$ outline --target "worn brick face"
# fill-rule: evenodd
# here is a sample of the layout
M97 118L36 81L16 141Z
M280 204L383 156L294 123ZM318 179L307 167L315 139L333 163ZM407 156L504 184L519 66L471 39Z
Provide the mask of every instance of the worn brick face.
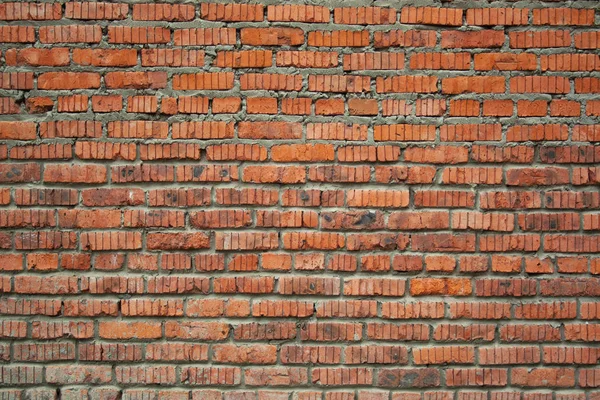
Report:
M163 1L132 0L44 2L0 0L0 400L598 400L600 384L600 196L597 189L600 182L600 9L596 1L469 1L447 0L383 2Z

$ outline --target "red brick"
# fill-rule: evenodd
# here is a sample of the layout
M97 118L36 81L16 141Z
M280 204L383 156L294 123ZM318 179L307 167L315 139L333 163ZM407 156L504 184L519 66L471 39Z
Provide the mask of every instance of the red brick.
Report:
M226 97L224 98L217 98L213 99L212 104L212 109L213 113L236 113L240 111L241 107L241 99L233 97Z
M575 383L575 373L574 369L560 368L536 368L529 370L526 368L512 368L511 379L516 386L525 387L572 387Z
M94 165L79 165L57 164L49 164L51 165L46 165L43 178L45 182L81 183L102 183L106 182L107 176L107 172L106 167Z
M85 89L95 89L100 87L100 75L96 73L86 72L82 72L78 73L74 72L48 72L41 74L38 78L38 88L48 90L62 90Z
M548 8L544 9L533 9L533 25L592 25L594 22L594 11L589 9L565 8Z
M332 145L318 144L313 145L276 145L271 148L271 157L274 162L306 162L329 161L333 161L334 157L334 149Z
M352 75L309 75L308 84L308 90L318 92L349 93L357 93L370 91L370 78L365 76Z
M364 99L352 98L348 100L348 109L350 114L353 115L365 116L378 114L378 105L376 99Z
M162 336L160 324L155 322L101 322L99 325L99 334L101 338L106 339L156 339Z
M451 25L458 26L462 25L462 20L463 14L462 10L454 8L421 7L420 7L404 7L401 9L400 22L406 24L437 25Z
M151 89L164 88L166 85L167 76L165 72L110 72L105 75L105 83L108 88L117 89L119 88L124 89Z
M241 122L238 126L238 134L240 138L255 139L299 139L302 133L301 125L299 123L285 122Z
M357 8L345 7L334 9L334 23L338 24L363 25L392 24L396 22L396 10L388 8L376 7L359 7Z
M62 16L62 10L59 4L40 4L25 2L21 3L4 3L0 8L0 17L4 20L12 21L19 20L59 20Z
M240 30L241 43L245 45L262 46L279 46L283 45L292 46L297 46L303 44L305 40L305 35L303 30L298 28L244 28Z
M246 21L263 21L264 6L259 4L227 4L203 3L200 6L200 18L212 21L227 21L231 22Z
M252 97L246 99L246 111L251 114L277 114L278 107L276 98L260 97Z
M278 51L276 54L276 66L289 66L299 68L323 68L336 67L338 64L338 53L336 52L297 51ZM292 99L282 99L285 100L294 100Z
M435 31L431 30L392 30L390 31L376 31L374 34L374 46L377 48L381 48L394 46L407 47L434 47L436 43L436 38Z
M527 53L516 53L518 54L510 53L478 53L480 54L475 54L474 59L475 70L535 70L537 66L537 59L535 55Z
M35 43L35 28L31 26L2 26L0 29L0 40L4 43Z
M216 72L214 73L206 73L188 74L176 75L173 77L172 86L174 90L225 90L233 88L233 74L228 72Z
M87 20L118 20L125 19L129 10L129 5L122 3L94 2L93 3L83 2L70 2L65 4L65 17L72 19Z
M4 72L0 74L0 88L5 89L28 90L33 89L34 85L34 74L30 72Z
M171 29L160 27L146 27L142 26L138 27L116 26L108 26L108 43L129 44L142 44L169 43L171 36Z
M369 45L369 35L367 31L333 30L335 31L312 31L308 33L308 39L307 41L308 45L318 47L364 47Z
M475 8L466 10L466 19L468 25L490 26L503 25L528 25L529 10L524 8Z
M414 76L396 76L388 78L384 78L378 77L376 81L376 89L378 93L430 93L437 92L437 77L431 76L420 76L416 75Z
M133 20L154 21L188 21L194 19L195 15L195 6L191 4L133 4L132 18Z
M5 140L32 140L36 139L36 127L35 123L31 122L0 122L0 139Z
M410 56L410 69L425 70L431 69L438 70L467 70L470 68L471 58L470 54L466 53L434 53L429 52L425 53L416 53Z
M245 51L219 51L213 65L218 67L235 68L264 68L272 66L272 52L268 50L247 50Z
M469 279L449 278L442 278L438 279L430 278L413 278L410 282L410 293L414 296L443 295L450 296L468 296L472 293L471 282Z
M343 115L345 111L345 103L343 99L332 98L334 99L320 99L315 101L315 114L320 115Z
M396 387L405 388L428 388L440 386L440 372L438 369L430 368L393 369L387 369L383 368L378 371L376 385L377 387L388 388Z
M505 90L505 81L504 77L458 77L454 78L446 78L442 79L442 93L449 94L474 93L503 93Z
M529 100L519 100L517 103L517 115L520 117L546 116L548 108L548 102L541 100L527 101Z
M13 98L7 97L1 97L0 100L0 114L17 114L21 112L21 106L17 104L15 100Z
M404 68L404 53L388 53L380 52L378 53L355 53L348 55L344 55L344 71L365 70L400 70Z
M277 359L277 350L276 346L268 345L257 345L241 346L222 344L213 346L213 360L220 363L245 364L274 364Z
M69 50L65 48L44 49L28 48L24 48L22 49L10 49L5 52L6 64L13 66L65 66L69 64Z
M135 66L137 63L137 51L133 49L114 50L102 49L73 49L73 61L78 64L83 65L87 65L109 67L122 67Z
M68 25L64 26L42 26L39 30L39 34L40 42L45 43L97 43L101 41L102 37L102 31L100 26L88 25Z
M499 117L504 116L512 116L514 111L513 110L513 102L510 100L483 100L483 116L495 116Z
M297 22L308 22L325 23L330 21L330 12L328 8L323 6L307 5L291 5L288 4L284 5L270 5L267 9L267 19L270 21Z
M510 92L513 93L568 93L570 89L570 84L569 80L563 77L549 76L528 76L526 77L518 77L510 78Z
M503 32L495 30L484 30L482 31L442 31L441 42L442 48L487 48L502 47L505 41Z

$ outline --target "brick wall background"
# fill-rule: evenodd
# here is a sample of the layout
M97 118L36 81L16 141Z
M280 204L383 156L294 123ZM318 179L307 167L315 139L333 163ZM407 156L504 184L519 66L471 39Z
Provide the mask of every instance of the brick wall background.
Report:
M263 3L0 2L0 399L197 400L595 400L600 398L600 257L600 145L600 28L600 2L420 1L376 2L324 1L317 5L283 5L267 0Z

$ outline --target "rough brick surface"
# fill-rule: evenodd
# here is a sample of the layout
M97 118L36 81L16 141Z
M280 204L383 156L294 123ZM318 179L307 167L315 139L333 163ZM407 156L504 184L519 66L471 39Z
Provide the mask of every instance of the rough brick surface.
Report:
M600 1L433 0L292 2L254 1L8 1L0 3L0 400L600 400L600 62Z

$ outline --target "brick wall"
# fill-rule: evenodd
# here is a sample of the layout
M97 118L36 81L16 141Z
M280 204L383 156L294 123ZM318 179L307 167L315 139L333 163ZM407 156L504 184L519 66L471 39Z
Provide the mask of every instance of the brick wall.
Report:
M0 399L187 400L587 400L600 399L600 193L600 55L600 2L421 1L369 2L316 1L322 5L284 5L224 3L61 2L2 2L0 10Z

